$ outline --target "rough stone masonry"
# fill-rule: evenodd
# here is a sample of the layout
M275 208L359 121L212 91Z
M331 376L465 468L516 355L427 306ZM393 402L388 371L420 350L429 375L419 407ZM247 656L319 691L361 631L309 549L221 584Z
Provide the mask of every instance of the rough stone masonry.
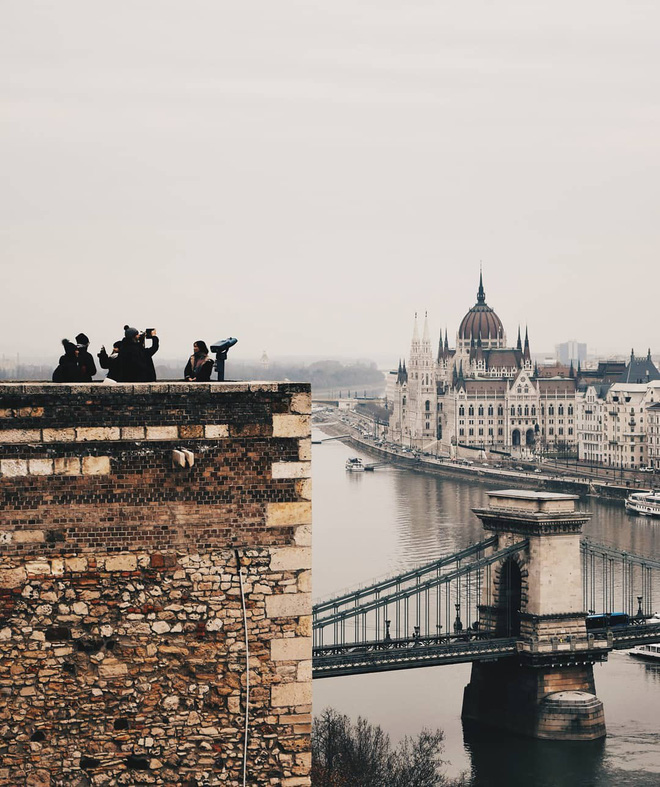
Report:
M311 487L310 392L307 384L255 383L158 383L113 385L0 384L0 785L242 785L247 679L244 614L247 618L250 696L247 726L246 784L300 787L310 784L311 670Z

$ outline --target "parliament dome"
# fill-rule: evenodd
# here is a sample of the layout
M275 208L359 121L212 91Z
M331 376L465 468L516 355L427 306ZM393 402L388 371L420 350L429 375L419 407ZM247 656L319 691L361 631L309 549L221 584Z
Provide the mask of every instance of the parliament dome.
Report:
M473 339L475 343L481 338L482 342L487 344L498 343L504 337L504 331L502 322L493 309L486 304L482 277L481 275L477 297L477 303L470 309L461 322L458 332L458 339L469 344Z

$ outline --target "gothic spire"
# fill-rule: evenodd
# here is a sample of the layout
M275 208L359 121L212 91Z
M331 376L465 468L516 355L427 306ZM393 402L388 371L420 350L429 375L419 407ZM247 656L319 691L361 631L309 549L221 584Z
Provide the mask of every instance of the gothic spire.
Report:
M445 351L447 352L449 348L448 343L448 331L446 327L445 331L445 335L444 346Z
M426 310L425 312L423 330L423 336L422 341L425 343L430 343L430 339L428 321L428 316Z
M479 286L477 298L477 302L480 304L485 303L485 293L483 285L483 278L482 271L480 265L480 273Z
M417 312L415 312L414 323L413 337L412 338L413 343L415 343L419 342L419 336L417 318Z
M569 371L569 378L571 378L571 379L575 377L575 372L573 363L573 359L571 359Z
M520 324L518 327L517 350L522 351L522 346L521 333Z
M531 361L531 356L529 344L528 327L526 326L525 338L524 343L524 352L523 356L526 361Z

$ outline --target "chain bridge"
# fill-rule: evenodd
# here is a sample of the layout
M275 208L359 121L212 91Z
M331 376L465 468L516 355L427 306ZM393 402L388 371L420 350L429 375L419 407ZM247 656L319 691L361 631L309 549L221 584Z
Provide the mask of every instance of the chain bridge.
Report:
M660 642L660 618L654 618L654 599L660 598L660 561L580 539L581 526L591 515L575 510L574 496L511 490L490 494L491 507L475 511L489 537L456 553L315 604L313 608L313 678L317 678L472 662L473 678L465 693L464 716L488 717L493 708L483 710L483 699L476 700L476 687L484 695L484 676L515 682L515 667L525 683L537 685L543 673L543 690L539 689L539 701L550 694L548 687L588 693L601 708L589 710L591 722L583 726L583 738L604 735L603 707L593 694L592 664L606 660L610 650ZM558 737L551 728L566 709L556 710L536 727L540 737Z

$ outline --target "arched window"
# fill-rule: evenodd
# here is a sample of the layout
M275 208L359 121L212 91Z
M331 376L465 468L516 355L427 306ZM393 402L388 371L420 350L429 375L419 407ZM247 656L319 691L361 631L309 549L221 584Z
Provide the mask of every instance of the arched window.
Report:
M512 405L511 408L511 416L515 416L515 406Z
M488 416L493 416L493 406L492 404L488 406Z
M522 416L522 406L520 405L518 405L518 416Z
M552 404L548 406L548 415L550 416L554 415L554 407Z
M468 415L470 416L474 416L474 406L472 405L470 405L468 411Z
M484 409L483 405L479 405L478 410L478 414L479 416L483 416L484 414Z
M527 405L525 405L524 410L524 414L525 416L529 416L529 406Z
M568 407L568 415L571 416L574 414L574 409L572 404L569 404Z
M517 388L517 393L520 394L522 393L522 387L519 385Z
M531 410L531 414L532 416L536 416L536 406L534 405L532 405Z
M402 404L405 408L406 404L406 397L405 395L403 397Z
M460 405L459 408L459 416L463 417L465 414L465 409L463 405Z
M430 411L430 401L428 400L426 400L425 405L425 409L427 412Z
M503 416L503 407L502 405L498 405L498 409L497 412L498 416Z
M529 388L526 384L524 388L524 393L527 394L529 393Z
M562 404L558 405L558 415L564 415L564 408Z

